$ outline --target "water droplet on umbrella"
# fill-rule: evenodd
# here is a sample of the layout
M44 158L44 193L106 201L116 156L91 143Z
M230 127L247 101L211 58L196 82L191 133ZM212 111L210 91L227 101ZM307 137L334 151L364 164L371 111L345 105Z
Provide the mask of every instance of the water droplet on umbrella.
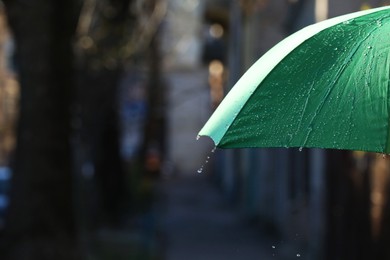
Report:
M372 49L372 46L369 46L366 48L371 49Z
M203 172L204 166L202 165L197 171L199 174Z
M197 135L196 140L199 140L200 139L200 135Z
M349 24L353 21L355 20L353 19L349 19L351 20L344 21L343 24Z

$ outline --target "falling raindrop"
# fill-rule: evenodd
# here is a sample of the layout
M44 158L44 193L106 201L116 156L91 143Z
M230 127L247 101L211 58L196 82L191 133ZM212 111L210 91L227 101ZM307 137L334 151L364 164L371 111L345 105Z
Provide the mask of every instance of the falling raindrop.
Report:
M301 256L299 253L295 255L298 257L302 257Z
M303 148L304 147L299 147L299 152L302 152Z
M200 139L200 135L197 135L196 140L199 140Z
M209 155L206 158L205 163L196 171L200 174L201 173L203 173L205 165L208 164L211 158L213 153L215 153L215 152L217 148L218 147L214 147L211 151Z
M277 247L273 245L272 248L275 249Z

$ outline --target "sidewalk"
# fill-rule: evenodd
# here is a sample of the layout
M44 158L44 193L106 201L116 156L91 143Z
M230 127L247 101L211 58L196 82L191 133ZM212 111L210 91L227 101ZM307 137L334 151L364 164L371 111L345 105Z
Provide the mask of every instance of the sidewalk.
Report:
M229 205L226 202L215 186L203 175L198 175L194 177L181 179L168 180L162 181L161 188L164 202L162 212L162 232L165 234L167 242L166 249L166 260L220 260L241 259L245 260L258 259L279 259L274 254L273 241L266 237L262 237L261 230L254 225L246 222L244 218Z

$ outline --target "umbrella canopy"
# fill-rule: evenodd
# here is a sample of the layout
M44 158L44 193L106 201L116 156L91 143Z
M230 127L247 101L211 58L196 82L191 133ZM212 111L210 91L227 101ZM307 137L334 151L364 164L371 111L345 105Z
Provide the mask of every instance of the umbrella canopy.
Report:
M390 153L389 117L390 111L390 6L340 16L307 27L288 37L270 50L253 65L235 85L202 129L198 135L211 137L217 146L222 148L257 147L311 147L345 149Z

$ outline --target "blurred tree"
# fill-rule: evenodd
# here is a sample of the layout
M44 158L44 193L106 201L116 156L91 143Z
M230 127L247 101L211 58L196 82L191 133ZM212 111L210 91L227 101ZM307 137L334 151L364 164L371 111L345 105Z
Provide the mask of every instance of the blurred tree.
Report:
M119 129L117 99L117 89L123 66L127 60L146 47L155 33L165 11L164 1L154 0L84 0L53 1L45 0L4 0L9 22L16 44L16 63L21 84L20 113L17 137L17 145L14 160L9 209L5 229L0 235L0 259L36 260L55 259L85 259L85 255L78 240L79 226L76 209L81 209L80 203L74 203L78 198L76 192L75 179L80 179L83 173L91 173L95 176L98 189L98 204L103 206L98 211L103 216L96 224L115 224L119 221L123 196L125 192L123 170L119 149ZM85 163L90 163L91 167L85 172Z
M80 259L80 254L76 244L76 235L72 196L72 166L70 141L71 135L71 116L70 111L74 89L73 74L73 60L71 40L77 21L77 6L76 1L58 1L36 0L34 1L5 1L9 22L17 46L16 59L21 85L20 110L20 117L17 136L17 145L13 167L14 171L10 196L11 200L4 232L1 238L0 259Z
M161 143L160 133L163 126L161 122L161 110L162 96L160 85L160 66L155 34L165 14L167 3L163 0L107 0L103 1L85 0L83 6L77 33L78 67L80 71L79 78L81 83L78 89L78 101L81 120L85 125L81 127L81 138L95 168L96 183L99 191L98 199L102 206L100 212L102 217L100 221L109 226L116 225L121 219L124 194L128 194L126 190L124 171L119 152L119 138L120 134L118 114L118 88L124 66L135 61L145 67L148 72L148 87L146 91L148 96L148 110L141 158L141 162L144 166L150 154L150 147L157 143ZM162 149L159 144L158 150Z
M120 154L120 130L118 96L118 90L123 67L123 59L121 49L135 23L135 17L129 13L131 0L118 0L104 1L86 0L82 9L76 35L78 39L76 43L77 57L77 69L78 87L76 93L76 101L75 128L80 137L78 147L84 150L83 158L78 158L81 164L89 163L93 165L97 195L98 215L94 219L93 223L95 227L99 225L114 226L120 222L125 191L125 175Z

